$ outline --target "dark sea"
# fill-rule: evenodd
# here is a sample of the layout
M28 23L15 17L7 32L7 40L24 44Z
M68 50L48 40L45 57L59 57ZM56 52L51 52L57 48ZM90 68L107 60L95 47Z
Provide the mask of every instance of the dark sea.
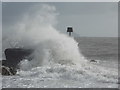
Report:
M111 62L112 66L115 66L116 68L119 66L116 66L118 62L118 38L116 37L75 37L75 39L79 44L78 43L81 53L89 60L93 59L95 60L99 60L109 62Z

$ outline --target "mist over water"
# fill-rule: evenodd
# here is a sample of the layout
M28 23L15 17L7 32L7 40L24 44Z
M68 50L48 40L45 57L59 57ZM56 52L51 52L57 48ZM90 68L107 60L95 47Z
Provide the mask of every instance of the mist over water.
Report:
M24 14L22 19L20 20L11 28L9 33L5 33L4 37L7 38L3 43L6 47L5 48L11 47L12 48L23 48L32 49L34 50L33 54L32 54L34 58L33 59L31 62L32 65L35 66L43 65L47 65L51 63L55 63L68 64L79 64L85 61L83 56L80 53L78 48L78 44L73 38L61 33L57 30L54 28L57 23L56 17L58 14L57 12L56 14L56 9L54 6L50 6L46 4L41 4L43 5L38 5L34 6L31 8Z

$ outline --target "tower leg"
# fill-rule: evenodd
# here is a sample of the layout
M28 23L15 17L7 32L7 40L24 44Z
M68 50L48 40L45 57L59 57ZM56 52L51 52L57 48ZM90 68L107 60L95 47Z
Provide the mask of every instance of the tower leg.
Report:
M71 32L69 32L69 36L71 36Z

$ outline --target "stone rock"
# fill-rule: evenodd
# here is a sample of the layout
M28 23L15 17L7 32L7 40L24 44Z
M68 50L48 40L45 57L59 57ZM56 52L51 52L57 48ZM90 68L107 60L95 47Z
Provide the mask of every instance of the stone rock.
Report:
M1 69L2 67L2 75L15 75L17 71L15 70L11 67L2 66Z
M94 62L97 63L97 61L93 59L91 60L90 61L90 62Z

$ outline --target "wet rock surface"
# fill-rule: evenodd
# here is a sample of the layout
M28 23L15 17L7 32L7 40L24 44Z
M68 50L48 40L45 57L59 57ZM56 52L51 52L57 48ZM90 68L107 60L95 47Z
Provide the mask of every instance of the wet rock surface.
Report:
M2 66L1 69L2 67L2 75L15 75L17 71L15 69L11 67Z

